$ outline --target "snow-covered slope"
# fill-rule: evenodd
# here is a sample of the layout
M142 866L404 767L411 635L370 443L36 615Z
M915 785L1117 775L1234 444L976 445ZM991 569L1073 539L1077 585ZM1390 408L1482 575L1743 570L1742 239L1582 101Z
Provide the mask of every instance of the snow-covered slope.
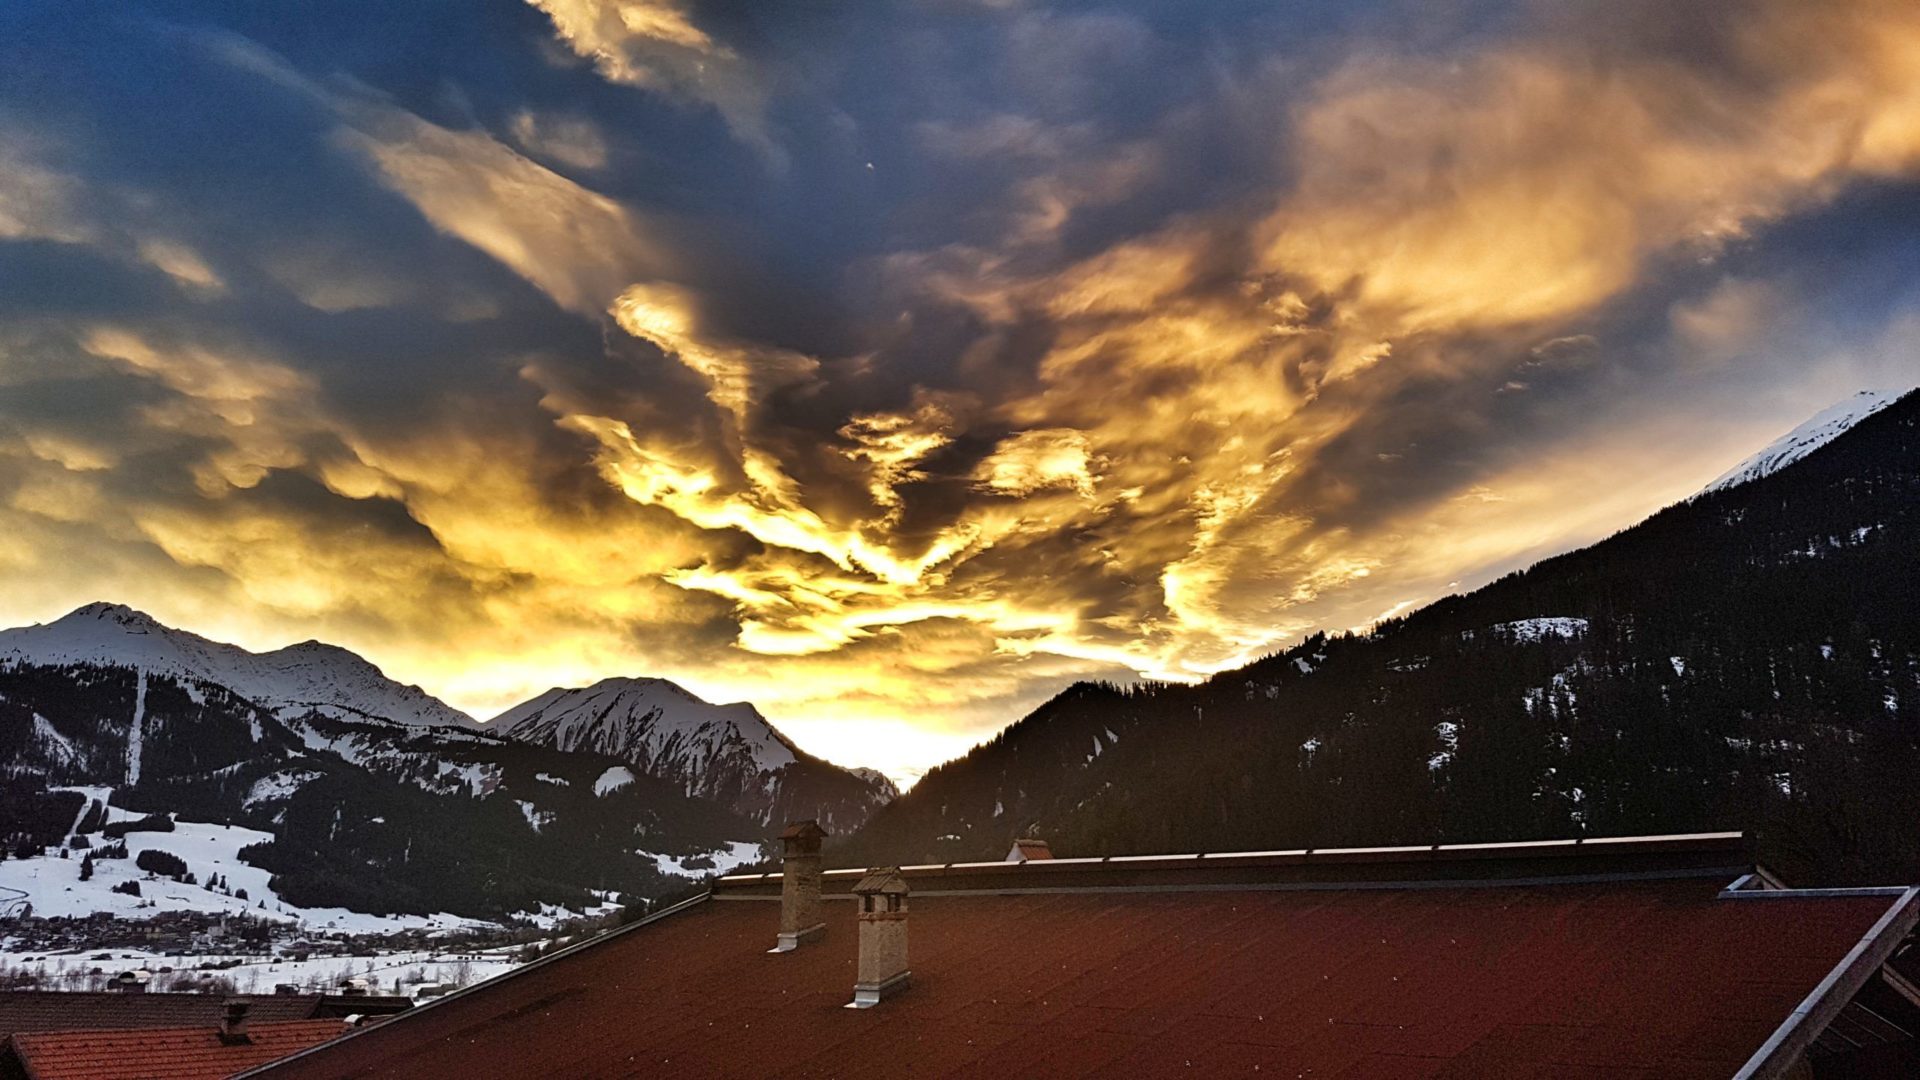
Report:
M315 711L338 718L383 718L411 724L472 726L473 719L416 687L390 680L375 665L348 650L311 640L261 654L165 626L145 613L119 604L93 603L50 623L0 631L0 662L10 659L45 665L92 664L133 668L146 672L188 677L223 686L286 718Z
M757 777L777 771L796 760L795 748L748 703L713 705L668 680L653 678L610 678L581 689L554 688L493 718L487 726L516 739L566 750L588 750L630 760L651 774L683 781L691 794L711 794L726 774Z
M25 901L38 916L84 917L102 911L123 918L142 918L174 911L246 914L268 919L301 921L319 927L357 933L391 933L406 930L449 930L487 925L480 921L442 914L428 916L372 915L335 908L301 908L281 898L272 888L270 871L246 863L238 854L243 847L273 840L272 833L231 825L181 821L169 832L140 831L129 834L125 843L131 853L155 849L181 858L195 875L196 884L184 884L140 870L132 858L91 860L92 874L87 880L79 879L83 860L92 851L75 849L64 859L53 850L38 856L0 860L0 899ZM129 821L141 815L108 805L104 821ZM78 791L104 803L112 797L111 788L61 788ZM131 881L141 890L138 896L113 891Z
M1822 411L1730 470L1703 489L1703 493L1721 490L1764 477L1798 461L1870 416L1892 404L1909 391L1902 390L1862 390Z

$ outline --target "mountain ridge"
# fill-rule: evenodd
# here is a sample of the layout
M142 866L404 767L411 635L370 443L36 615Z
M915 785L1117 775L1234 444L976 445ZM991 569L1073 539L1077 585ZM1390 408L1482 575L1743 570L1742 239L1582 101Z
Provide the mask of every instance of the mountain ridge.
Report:
M308 711L343 711L352 715L430 726L478 727L476 720L416 686L388 678L378 666L350 650L312 639L261 653L166 625L147 613L122 604L98 601L84 605L53 622L0 630L0 656L51 666L64 663L112 664L208 681L228 688L284 717Z
M1920 876L1920 840L1897 826L1920 811L1920 402L1916 392L1860 418L1830 441L1748 482L1703 492L1604 539L1353 635L1320 635L1196 686L1075 684L969 754L932 770L834 856L857 865L993 859L1014 836L1042 835L1062 854L1089 856L1223 850L1536 839L1586 834L1750 828L1770 863L1801 883L1850 884Z
M1866 419L1913 391L1909 390L1864 389L1827 407L1728 470L1702 489L1702 493L1723 490L1767 476L1800 460Z
M836 830L856 829L872 811L898 795L897 788L877 773L844 768L805 753L746 701L714 705L667 679L612 677L581 688L554 688L492 718L486 725L512 739L564 750L587 750L620 758L649 773L679 783L688 794L713 799L771 827L790 817L811 817Z

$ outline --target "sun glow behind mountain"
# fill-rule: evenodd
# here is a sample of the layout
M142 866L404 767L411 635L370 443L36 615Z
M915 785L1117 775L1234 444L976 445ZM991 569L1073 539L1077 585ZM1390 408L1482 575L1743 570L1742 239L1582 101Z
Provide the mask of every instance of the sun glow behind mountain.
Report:
M1287 12L1007 3L849 5L834 17L653 0L483 4L466 27L344 8L296 26L216 9L0 20L0 277L0 397L0 622L41 621L102 596L256 650L316 636L343 644L482 718L542 690L621 674L666 676L714 701L751 700L809 751L910 779L1075 678L1201 678L1315 629L1355 627L1609 531L1692 491L1774 436L1861 386L1912 385L1920 301L1907 286L1920 229L1920 11L1889 0L1739 0L1701 10L1638 2L1560 15L1530 5L1310 4Z

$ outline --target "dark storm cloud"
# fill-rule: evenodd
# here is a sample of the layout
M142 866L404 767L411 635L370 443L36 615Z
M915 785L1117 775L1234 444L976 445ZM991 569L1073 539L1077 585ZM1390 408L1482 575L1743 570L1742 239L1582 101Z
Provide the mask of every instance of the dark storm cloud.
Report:
M1920 148L1920 17L1896 2L1605 5L972 0L820 5L614 0L280 6L202 2L12 7L0 15L0 554L15 618L105 596L255 642L329 634L481 712L552 683L641 670L759 701L815 749L910 771L1077 675L1196 677L1315 628L1352 626L1620 524L1714 475L1739 451L1864 382L1910 381Z

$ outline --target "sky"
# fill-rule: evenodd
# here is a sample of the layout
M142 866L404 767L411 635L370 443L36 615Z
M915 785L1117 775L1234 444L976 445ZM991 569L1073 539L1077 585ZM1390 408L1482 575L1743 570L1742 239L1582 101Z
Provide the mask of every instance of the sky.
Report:
M1920 8L1907 0L1297 1L840 0L830 4L632 0L25 2L0 7L0 625L45 621L94 599L128 603L175 625L260 649L314 637L344 645L484 719L544 689L618 675L663 675L713 700L750 700L809 751L911 781L1078 679L1203 679L1321 630L1359 628L1634 523L1851 391L1920 383Z

